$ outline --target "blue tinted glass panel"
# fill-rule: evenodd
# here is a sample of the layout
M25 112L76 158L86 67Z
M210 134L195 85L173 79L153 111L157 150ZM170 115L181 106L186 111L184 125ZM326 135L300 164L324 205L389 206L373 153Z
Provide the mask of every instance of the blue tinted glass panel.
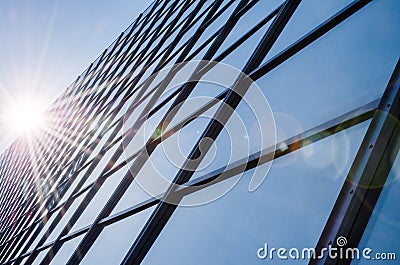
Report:
M149 217L154 207L153 207L106 227L102 232L82 261L81 264L119 264L122 260L129 249L132 243L137 236Z
M399 179L400 175L400 155L398 154L389 175L386 183L381 193L359 245L359 249L369 248L373 251L368 255L373 259L386 257L387 260L369 260L362 258L359 260L353 260L352 264L372 264L375 262L381 264L396 264L400 256L400 209L398 206L400 199L400 183ZM389 253L394 253L393 258L389 258ZM395 256L396 260L393 259ZM375 256L377 254L380 256Z
M262 260L257 257L257 250L266 243L271 247L283 247L287 248L296 247L314 247L317 242L343 183L348 170L364 135L369 122L368 121L290 154L277 160L290 160L284 165L273 166L266 179L259 189L251 193L247 190L252 171L246 172L235 187L221 198L211 203L202 206L192 207L178 207L174 214L160 235L144 260L143 264L178 264L183 261L189 264L265 264L266 260ZM289 264L308 264L307 260L291 260ZM268 264L279 264L277 260L268 260ZM176 249L180 250L178 255L171 255ZM202 196L195 193L187 196ZM340 151L334 148L342 145ZM344 150L346 154L338 154ZM346 160L339 160L344 156ZM203 189L200 193L208 191ZM291 156L297 156L296 160Z
M261 78L257 82L265 94L271 105L272 110L283 114L287 119L293 121L294 126L286 126L281 116L276 117L277 126L283 127L283 131L292 131L291 136L313 127L318 124L338 116L381 97L396 63L400 49L398 45L400 38L399 32L393 25L397 25L392 21L400 21L392 12L388 12L386 17L382 15L382 10L396 10L395 1L375 1L335 28ZM292 129L297 126L297 130Z
M56 265L59 264L65 264L83 237L85 235L82 235L78 237L70 240L64 243L60 250L58 251L56 255L52 260L50 264Z
M266 58L268 59L275 55L282 50L313 29L346 6L353 1L349 0L327 0L323 1L313 0L305 0L307 1L302 1L289 21L271 50L269 54Z
M60 234L62 230L63 230L70 220L70 219L80 204L83 200L87 193L88 192L84 193L73 201L73 202L66 212L64 213L62 218L58 223L57 225L48 237L45 243L48 243L54 241Z

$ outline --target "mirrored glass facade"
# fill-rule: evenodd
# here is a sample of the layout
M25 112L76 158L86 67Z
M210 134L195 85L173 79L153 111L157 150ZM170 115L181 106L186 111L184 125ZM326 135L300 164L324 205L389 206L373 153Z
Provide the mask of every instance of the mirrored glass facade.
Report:
M18 138L0 157L0 264L343 264L395 264L400 257L400 213L397 206L399 196L400 100L400 1L392 0L155 0L51 105L45 114L48 125ZM220 66L216 62L237 69L238 75L214 71ZM228 85L199 81L205 78L223 80ZM359 257L342 254L359 249ZM311 247L313 253L302 253ZM330 255L333 248L337 256Z

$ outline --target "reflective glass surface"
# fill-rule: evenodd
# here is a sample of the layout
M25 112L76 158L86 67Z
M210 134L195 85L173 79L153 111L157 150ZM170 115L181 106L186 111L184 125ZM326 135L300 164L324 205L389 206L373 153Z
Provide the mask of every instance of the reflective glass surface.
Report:
M49 245L66 231L51 264L65 264L72 256L73 264L117 264L129 256L128 250L136 243L135 251L145 257L143 264L263 264L256 252L267 244L269 248L315 247L324 228L368 126L371 113L357 108L381 98L399 55L399 0L375 0L361 8L365 1L335 0L303 0L297 8L295 1L272 0L236 1L232 0L212 1L179 1L157 0L116 40L72 83L68 89L51 107L49 128L40 131L31 139L22 136L0 156L0 263L12 262L26 251L37 249L40 240ZM378 251L397 251L399 229L396 203L398 199L398 157L360 244ZM256 80L260 93L252 86L240 101L229 92L237 77L228 72L208 73L194 74L196 67L180 70L172 79L186 82L189 77L228 79L226 87L211 81L168 87L169 79L160 73L155 80L147 79L160 68L184 61L201 59L214 60L248 71ZM220 176L229 178L190 193L188 188L177 188L183 198L172 216L156 207L155 195L162 196L174 179L197 183ZM286 58L291 45L313 30L318 38ZM230 112L222 109L222 99L235 108L234 114L220 126L210 121L230 116ZM333 16L345 20L333 20L331 30L319 36L325 26L320 24ZM265 57L260 56L266 40L273 46ZM271 168L265 153L274 154L275 143L279 142ZM38 265L50 249L50 245L33 261ZM202 162L196 163L196 147L200 153L207 152ZM44 223L37 236L32 236L41 218ZM309 259L291 260L290 264L305 264ZM277 264L282 261L269 256L268 263ZM254 188L251 183L257 177L261 185ZM239 163L245 173L232 170ZM211 141L209 150L203 149L205 141ZM261 151L261 165L254 162ZM355 117L350 124L343 115ZM253 75L271 67L264 75ZM196 207L185 206L199 200ZM309 129L319 133L310 137ZM167 122L158 126L168 114ZM209 139L200 139L207 132ZM178 101L184 103L178 107L174 105ZM192 13L199 4L199 12ZM359 7L359 11L345 18ZM162 234L154 234L159 227ZM246 89L239 84L236 89ZM99 215L103 218L93 223Z
M384 186L382 190L378 201L375 207L359 245L359 249L370 248L371 252L369 255L372 260L362 258L358 260L353 260L352 264L371 264L374 262L381 264L396 264L396 263L400 256L400 240L399 236L400 232L400 210L397 206L400 199L400 184L399 180L400 174L400 155L398 154Z
M179 207L176 211L144 260L143 264L154 264L161 263L176 264L181 261L192 264L241 264L245 263L258 264L263 264L267 261L257 258L257 250L267 244L271 247L299 248L314 247L320 235L342 185L349 168L368 126L369 122L361 124L303 148L275 161L266 179L259 189L251 193L248 190L248 183L253 171L246 172L235 187L218 200L205 205L194 207ZM290 260L291 264L307 264L309 260ZM280 260L276 259L266 260L272 264L280 264ZM198 192L187 196L199 196L208 190ZM179 255L169 255L175 249L180 249Z
M105 228L96 242L82 261L82 264L111 264L120 263L130 246L132 241L139 233L154 208L153 207L111 225ZM107 251L103 250L107 249Z

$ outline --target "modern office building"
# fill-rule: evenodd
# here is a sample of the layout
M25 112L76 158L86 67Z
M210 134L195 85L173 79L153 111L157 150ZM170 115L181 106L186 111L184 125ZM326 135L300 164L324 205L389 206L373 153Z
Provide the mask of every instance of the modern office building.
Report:
M66 90L48 109L46 126L19 137L0 157L0 264L395 264L400 257L400 183L398 179L400 172L400 63L400 0L155 0Z

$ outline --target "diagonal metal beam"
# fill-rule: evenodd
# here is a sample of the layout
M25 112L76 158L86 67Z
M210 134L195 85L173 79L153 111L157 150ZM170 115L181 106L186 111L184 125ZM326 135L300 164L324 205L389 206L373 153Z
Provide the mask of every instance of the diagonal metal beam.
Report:
M333 258L327 254L318 259L323 249L336 248L346 254L346 249L351 248L357 248L379 196L388 176L400 147L400 59L397 64L369 127L343 186L341 190L316 247L317 257L311 260L309 264L350 264L352 259L350 255ZM347 245L341 246L336 242L339 237L345 237L347 240Z
M188 168L195 169L209 149L212 143L208 140L200 152L200 141L207 138L215 140L223 128L224 121L226 123L233 111L241 101L241 97L245 94L251 84L247 78L240 77L235 84L233 89L229 91L225 98L222 106L217 112L214 119L208 125L186 161L184 168ZM165 202L161 202L154 211L150 218L123 260L121 264L139 264L143 259L178 206L169 204ZM249 73L258 67L278 37L302 0L288 0L282 8L252 55L246 64L243 70L244 73ZM173 182L177 184L188 182L195 171L182 169L178 173ZM172 185L164 197L169 201L170 196L177 197ZM176 200L178 205L183 196ZM230 106L229 110L226 106Z
M200 190L241 173L236 169L245 169L246 171L254 168L273 159L277 159L309 145L329 137L333 135L372 118L380 100L375 100L356 109L352 110L329 121L323 123L313 128L290 138L284 140L277 144L279 146L287 145L287 148L275 150L274 146L267 148L260 152L255 153L246 158L234 162L188 182L185 187L176 191L178 193L185 196L192 193ZM105 218L98 222L97 226L104 227L115 223L136 214L153 206L157 205L164 194L161 194L155 198L151 198ZM59 241L66 242L86 233L92 227L89 225L62 237ZM54 242L54 240L38 248L39 252L51 247ZM22 258L28 256L31 252L23 254ZM219 177L224 172L224 178ZM229 167L229 171L225 170Z

